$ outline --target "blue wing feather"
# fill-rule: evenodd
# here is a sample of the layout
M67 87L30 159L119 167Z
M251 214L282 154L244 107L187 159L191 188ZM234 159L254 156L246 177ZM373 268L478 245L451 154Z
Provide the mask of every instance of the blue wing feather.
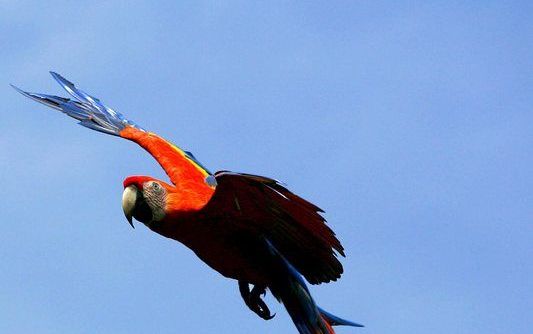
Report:
M50 95L27 92L11 84L14 89L23 95L38 102L60 111L73 118L78 120L80 125L102 133L119 136L121 130L128 126L132 126L140 130L145 131L133 122L127 119L121 114L103 104L99 99L95 98L79 89L71 82L55 72L50 72L53 77L74 99L67 98Z

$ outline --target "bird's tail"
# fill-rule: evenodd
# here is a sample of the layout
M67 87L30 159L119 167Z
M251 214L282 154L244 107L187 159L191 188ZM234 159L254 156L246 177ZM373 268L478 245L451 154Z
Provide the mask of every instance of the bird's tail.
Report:
M333 315L317 306L310 293L302 277L296 270L277 250L267 239L267 244L274 261L274 267L276 271L275 279L270 286L270 290L277 299L283 303L287 311L292 319L300 334L334 334L333 326L344 325L358 327L363 327L363 325L339 318Z

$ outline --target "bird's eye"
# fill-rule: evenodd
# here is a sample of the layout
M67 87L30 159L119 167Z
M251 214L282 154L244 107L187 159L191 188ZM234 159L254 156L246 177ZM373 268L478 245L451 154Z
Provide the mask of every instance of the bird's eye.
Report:
M157 191L161 190L161 186L156 182L155 181L152 185L152 188L156 191Z

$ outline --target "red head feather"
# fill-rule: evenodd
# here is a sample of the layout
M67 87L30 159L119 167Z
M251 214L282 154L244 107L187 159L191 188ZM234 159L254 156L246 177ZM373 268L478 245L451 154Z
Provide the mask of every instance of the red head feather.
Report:
M135 185L139 190L142 190L144 182L155 180L154 178L147 176L130 176L125 179L123 183L124 187L125 188L131 185Z

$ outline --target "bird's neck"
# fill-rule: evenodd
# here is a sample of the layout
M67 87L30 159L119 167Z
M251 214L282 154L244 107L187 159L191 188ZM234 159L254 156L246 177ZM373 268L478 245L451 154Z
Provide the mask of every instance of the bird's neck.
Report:
M165 210L168 216L179 215L183 213L195 212L201 210L210 200L214 193L215 189L207 185L203 186L199 186L196 184L189 184L185 183L177 186L171 191L167 195L166 205Z

